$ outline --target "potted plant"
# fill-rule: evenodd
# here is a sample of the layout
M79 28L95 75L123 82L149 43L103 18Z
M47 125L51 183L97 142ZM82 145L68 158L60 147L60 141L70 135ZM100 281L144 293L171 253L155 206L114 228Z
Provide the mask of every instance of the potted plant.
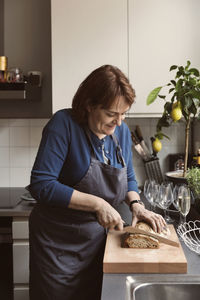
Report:
M200 213L200 168L195 167L195 168L188 169L186 174L186 178L189 186L193 193L195 201L194 204L195 209Z
M191 63L188 61L186 67L174 65L170 66L170 72L176 70L176 74L175 75L170 82L163 86L159 86L151 91L147 98L147 105L149 105L155 101L158 97L164 100L164 110L162 115L160 119L158 120L156 129L155 140L160 141L163 137L170 138L162 132L162 127L168 127L174 122L179 121L182 117L185 122L185 149L184 168L183 177L185 177L187 169L188 158L189 140L189 135L190 129L191 119L197 118L200 119L200 73L198 69L190 67ZM161 90L165 87L168 89L167 95L160 94Z

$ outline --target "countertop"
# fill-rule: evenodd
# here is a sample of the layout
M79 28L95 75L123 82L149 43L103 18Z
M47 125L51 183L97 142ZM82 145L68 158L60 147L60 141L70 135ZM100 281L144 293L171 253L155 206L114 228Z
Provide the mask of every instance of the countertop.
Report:
M29 201L21 200L20 196L27 192L24 188L11 188L10 192L12 197L12 200L9 199L8 201L8 205L5 204L7 203L4 203L5 207L0 207L0 217L12 217L19 216L24 217L29 216L33 207L34 203L35 202ZM0 189L0 201L5 202L5 197L7 197L7 192L6 194L4 190L3 193L1 187ZM16 205L13 207L12 208L10 202L13 202L13 198L16 198Z
M104 274L103 279L102 300L124 300L126 293L126 276L140 276L145 274L129 274L124 273L122 274ZM12 217L19 216L24 217L22 216L28 217L34 205L31 201L20 200L19 204L18 204L13 208L0 208L0 217L7 216ZM181 242L188 264L188 272L184 276L191 275L200 275L200 256L193 252L189 250L185 244ZM131 215L129 210L126 204L125 204L120 208L120 212L124 220L128 223L130 223ZM159 274L159 276L167 276L164 274ZM25 192L27 190L22 189L22 192ZM151 276L151 274L146 274L144 275ZM166 275L169 276L169 274ZM176 275L179 276L179 274Z
M126 291L126 277L129 276L144 276L144 274L128 274L124 273L122 274L104 274L103 279L102 297L101 300L123 300L125 299ZM181 243L182 247L184 251L188 264L188 270L187 274L184 274L184 276L191 275L199 275L200 277L200 255L197 254L189 250L186 245L182 242ZM159 274L160 278L164 277L165 276L169 277L171 275L169 274ZM152 274L145 274L145 276L150 276L151 278ZM181 274L176 274L177 277L181 275L182 276Z
M103 279L102 296L101 300L124 300L126 295L126 277L129 276L147 276L151 277L153 275L151 274L131 274L124 273L122 274L104 274ZM188 269L186 274L184 274L184 276L191 275L199 275L200 277L200 255L196 254L196 253L191 251L184 243L183 241L180 241L185 255L187 260L188 265ZM128 223L130 224L131 220L131 215L129 210L127 206L122 204L121 208L119 210L121 214L123 219ZM170 276L170 274L159 274L160 277ZM147 206L142 195L141 196L142 200L145 202L145 206ZM183 274L176 274L176 276L183 276Z

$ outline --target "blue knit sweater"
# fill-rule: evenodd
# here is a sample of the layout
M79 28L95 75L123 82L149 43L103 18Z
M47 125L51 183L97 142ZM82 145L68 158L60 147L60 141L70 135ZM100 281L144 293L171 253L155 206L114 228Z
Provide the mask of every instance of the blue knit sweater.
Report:
M86 173L90 164L90 156L91 151L84 130L74 119L71 114L71 109L64 109L55 113L51 119L43 129L42 137L34 165L32 169L31 178L31 182L29 188L31 195L40 203L63 207L67 207L70 201L73 190L73 186L79 182ZM115 130L115 134L119 142L122 149L123 156L127 166L128 191L132 190L138 192L138 190L132 163L132 153L131 149L132 145L130 132L126 124L122 122L121 126L117 126ZM109 160L111 165L118 168L122 168L121 164L117 161L116 152L116 146L111 136L107 136L101 140L94 134L90 131L92 144L97 159L103 162L102 145L104 142L104 150L106 155Z

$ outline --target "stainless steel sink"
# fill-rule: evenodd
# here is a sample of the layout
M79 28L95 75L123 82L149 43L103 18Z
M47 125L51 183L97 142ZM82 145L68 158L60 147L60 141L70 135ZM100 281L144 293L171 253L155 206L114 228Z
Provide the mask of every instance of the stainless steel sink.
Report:
M168 274L164 276L157 274L159 275L147 276L128 276L126 279L127 296L126 299L129 300L142 300L146 299L151 300L189 300L193 299L195 300L200 298L200 276L192 275L172 275Z

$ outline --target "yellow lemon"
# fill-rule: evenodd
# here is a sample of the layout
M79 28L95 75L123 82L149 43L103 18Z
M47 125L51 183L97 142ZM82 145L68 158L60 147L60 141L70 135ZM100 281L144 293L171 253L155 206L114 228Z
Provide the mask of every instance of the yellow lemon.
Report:
M153 145L153 149L155 152L159 152L162 148L162 144L161 141L157 138L153 141L152 147Z
M172 109L171 113L171 117L173 120L175 122L181 119L182 115L182 113L181 108L177 106L178 107L174 107L176 108Z

